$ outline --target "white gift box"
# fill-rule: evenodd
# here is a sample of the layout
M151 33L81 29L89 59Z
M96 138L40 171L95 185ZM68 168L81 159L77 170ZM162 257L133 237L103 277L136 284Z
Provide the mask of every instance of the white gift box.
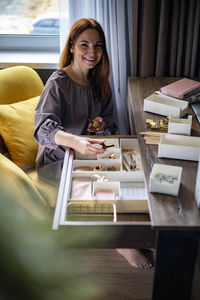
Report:
M168 133L181 134L186 135L190 135L191 131L192 123L192 115L189 115L187 119L176 118L171 116L169 117L168 128Z
M158 148L158 157L172 158L177 159L189 160L194 161L198 161L200 152L200 137L184 136L172 134L163 134L162 133L160 142Z
M178 195L180 186L182 170L182 167L160 164L154 164L153 168L150 175L150 184L149 188L150 192L169 194L176 196Z
M158 91L157 91L148 97L144 99L144 111L146 111L166 116L182 117L186 114L188 113L188 102L186 101L181 100L168 96L164 95Z

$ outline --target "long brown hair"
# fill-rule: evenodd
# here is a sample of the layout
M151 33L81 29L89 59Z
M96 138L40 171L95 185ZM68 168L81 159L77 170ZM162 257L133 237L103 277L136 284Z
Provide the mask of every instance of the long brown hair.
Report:
M103 52L101 60L93 69L89 70L88 74L88 78L92 84L99 99L104 100L110 95L111 91L109 82L110 64L106 46L106 42L104 33L102 28L98 22L91 18L87 19L83 18L76 21L72 27L65 46L63 50L60 58L59 67L63 68L71 64L73 60L73 55L70 51L70 49L78 37L84 30L89 29L95 29L98 31L102 45Z

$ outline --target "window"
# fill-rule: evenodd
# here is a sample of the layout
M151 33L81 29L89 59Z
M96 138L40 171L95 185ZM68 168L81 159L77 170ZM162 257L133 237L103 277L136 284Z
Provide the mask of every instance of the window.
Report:
M5 0L0 2L0 16L1 20L0 25L0 34L29 34L29 28L34 21L44 20L44 23L52 22L54 22L55 18L59 19L59 0Z
M56 53L59 55L60 48L59 33L60 35L59 20L59 0L5 0L0 2L0 20L1 18L0 27L0 63L5 61L5 55L7 57L15 51L16 57L21 52L25 53L30 56L37 52L37 53L41 52Z

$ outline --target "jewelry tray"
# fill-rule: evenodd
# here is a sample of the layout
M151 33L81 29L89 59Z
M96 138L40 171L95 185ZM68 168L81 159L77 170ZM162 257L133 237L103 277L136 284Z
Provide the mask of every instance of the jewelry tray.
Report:
M81 213L96 213L111 214L112 206L116 207L117 213L148 212L148 206L147 201L148 197L144 181L140 152L138 142L136 138L122 138L118 139L106 139L105 144L109 145L113 143L114 147L108 148L103 155L91 156L85 157L76 152L74 154L71 169L71 176L69 176L69 185L67 197L67 202L68 216L69 214L69 206L72 212ZM71 198L71 192L73 179L81 178L83 177L91 179L92 183L92 195L91 199L77 199ZM124 150L129 150L133 151L133 157L136 162L136 168L128 171L124 169L123 162ZM96 200L94 196L96 189L99 191L99 187L103 191L109 190L115 194L115 199L109 200L111 199ZM84 166L95 169L88 171L76 170L76 169ZM114 153L116 158L107 158ZM102 171L98 170L99 165L103 169ZM114 168L114 171L109 171L108 168ZM118 192L115 191L118 187Z

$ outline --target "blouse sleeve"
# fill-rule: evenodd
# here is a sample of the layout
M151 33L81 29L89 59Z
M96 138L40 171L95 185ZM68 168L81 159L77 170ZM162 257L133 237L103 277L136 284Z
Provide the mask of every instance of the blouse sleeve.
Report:
M105 129L109 129L113 135L114 133L115 135L117 128L117 126L114 119L113 104L112 97L112 93L107 99L102 102L101 115L100 115L103 119L105 123Z
M56 83L51 80L45 87L42 93L38 104L35 111L35 128L34 137L38 144L45 147L55 149L59 146L55 144L54 137L57 131L61 130L65 131L61 124L62 105L61 104L61 95L59 95L59 91L58 87Z

